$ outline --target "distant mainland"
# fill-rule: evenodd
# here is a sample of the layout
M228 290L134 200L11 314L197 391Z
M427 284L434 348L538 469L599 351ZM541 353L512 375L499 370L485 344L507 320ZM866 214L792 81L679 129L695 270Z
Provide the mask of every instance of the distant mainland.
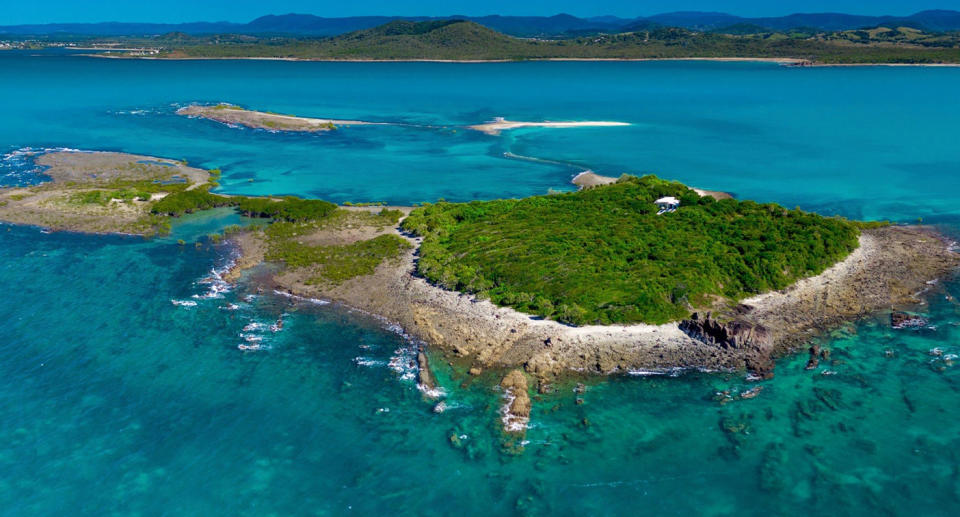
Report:
M540 60L659 60L668 59L767 60L794 66L878 64L921 65L954 65L960 63L960 31L932 31L914 26L893 24L845 30L826 30L806 28L771 30L741 27L707 30L646 24L625 26L621 32L598 32L587 35L569 34L547 37L520 37L508 35L472 21L460 19L423 21L394 20L383 25L332 36L221 34L191 34L176 32L153 36L43 37L33 40L31 44L63 46L95 50L98 57L157 59L268 59L336 61L440 61L473 62Z

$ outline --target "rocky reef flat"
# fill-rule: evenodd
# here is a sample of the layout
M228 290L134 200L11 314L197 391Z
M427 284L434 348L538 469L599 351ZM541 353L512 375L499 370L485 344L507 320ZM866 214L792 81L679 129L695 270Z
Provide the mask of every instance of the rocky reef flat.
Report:
M84 151L56 151L40 154L35 161L50 181L26 187L0 188L0 220L13 223L36 225L55 230L64 230L91 233L122 233L146 235L155 233L157 221L150 213L151 203L165 197L168 189L191 190L209 183L211 176L209 172L176 160L124 153Z
M343 126L381 124L367 121L312 118L249 110L228 103L221 103L213 106L193 105L178 109L177 114L185 116L202 118L227 124L274 131L309 132L320 132L331 131Z

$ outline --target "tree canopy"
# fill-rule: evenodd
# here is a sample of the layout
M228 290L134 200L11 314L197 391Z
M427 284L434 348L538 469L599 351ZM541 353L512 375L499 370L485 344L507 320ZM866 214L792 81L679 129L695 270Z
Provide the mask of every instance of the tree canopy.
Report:
M439 286L488 296L493 302L572 324L661 323L688 317L692 310L713 305L720 297L728 301L787 286L802 277L817 274L847 255L858 246L859 226L854 222L785 208L776 204L702 197L684 185L650 176L639 178L624 175L617 183L572 193L503 200L428 204L413 211L403 223L404 229L424 236L416 271ZM654 199L671 195L682 201L678 211L658 215Z

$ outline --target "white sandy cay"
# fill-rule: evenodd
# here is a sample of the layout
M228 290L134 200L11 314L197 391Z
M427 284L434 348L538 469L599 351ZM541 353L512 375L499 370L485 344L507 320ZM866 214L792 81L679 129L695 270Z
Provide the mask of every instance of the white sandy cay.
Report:
M604 127L629 126L629 123L612 121L546 121L542 122L514 121L508 120L502 117L497 117L493 121L481 124L468 126L469 129L480 131L492 135L496 135L505 130L515 129L527 127L562 128L593 127Z

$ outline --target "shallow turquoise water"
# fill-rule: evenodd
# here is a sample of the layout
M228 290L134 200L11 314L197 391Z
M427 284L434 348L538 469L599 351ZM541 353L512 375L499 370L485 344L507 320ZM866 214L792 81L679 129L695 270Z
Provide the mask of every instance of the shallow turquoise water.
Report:
M720 404L715 392L753 388L740 374L687 374L677 377L621 377L591 384L578 405L570 385L536 402L523 453L508 454L497 428L501 400L491 377L468 381L435 357L450 409L436 415L411 378L412 345L382 321L340 307L249 292L243 284L225 293L210 273L230 260L230 249L207 244L201 236L240 218L221 212L185 219L170 237L154 240L41 232L34 227L0 226L0 451L0 515L256 515L731 514L954 515L960 491L960 423L955 419L960 373L943 359L960 352L960 308L944 294L960 295L960 285L946 282L923 309L937 329L893 331L881 317L844 328L821 340L837 362L805 372L803 355L783 360L757 398ZM696 185L852 217L932 220L957 237L956 187L960 156L954 133L960 70L881 68L796 70L756 64L638 63L536 63L489 65L274 63L260 62L136 62L0 53L0 147L7 149L60 147L118 150L174 158L223 169L227 193L296 193L338 200L412 201L520 196L563 187L583 167L606 173L654 171ZM223 100L271 111L439 126L346 128L332 135L297 136L238 129L172 115L177 104ZM630 128L516 131L497 138L454 128L500 115L516 119L592 119L629 121ZM29 160L5 159L4 183L29 180ZM558 162L552 164L505 158L504 152ZM267 349L251 353L237 348L258 339ZM282 317L282 331L268 328Z

